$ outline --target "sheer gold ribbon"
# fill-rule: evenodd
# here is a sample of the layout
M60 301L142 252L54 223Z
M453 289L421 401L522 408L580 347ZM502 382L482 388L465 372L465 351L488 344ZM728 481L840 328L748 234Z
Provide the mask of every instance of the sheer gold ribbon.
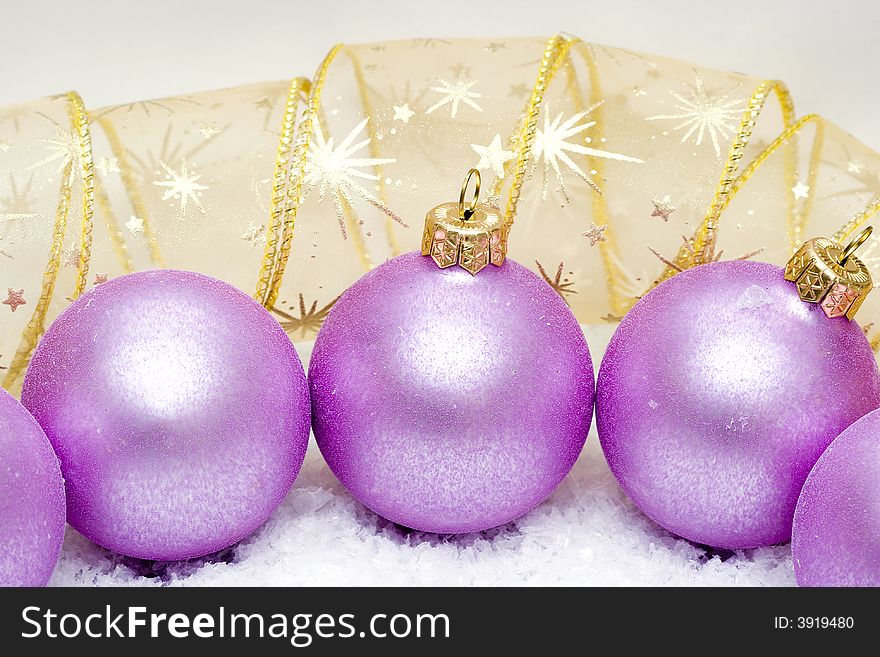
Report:
M49 256L42 278L42 285L35 310L23 332L22 341L14 356L3 382L4 387L10 387L21 376L38 341L45 329L46 317L51 299L54 292L61 254L61 242L67 225L75 180L74 163L72 159L63 165ZM95 198L94 175L92 157L92 144L88 118L84 104L78 93L71 91L64 96L71 130L75 136L78 149L78 164L82 189L82 206L80 236L80 246L75 285L72 298L76 299L84 290L89 267Z
M30 115L40 130L56 129L58 139L36 138L68 152L35 161L0 159L0 170L8 174L7 206L22 205L21 174L58 165L56 203L50 232L36 225L18 253L1 252L18 266L31 267L47 247L38 294L26 323L0 334L0 362L16 334L18 340L2 384L14 390L48 321L87 289L90 267L98 284L107 276L92 267L96 208L103 219L101 253L115 254L100 266L122 274L149 266L174 266L204 270L244 287L249 266L255 274L254 297L277 315L294 340L313 336L338 294L364 270L418 242L419 210L444 199L429 196L457 183L449 172L466 170L476 156L495 178L489 190L511 222L516 218L511 255L534 267L569 302L582 322L617 321L645 291L681 270L719 258L726 239L742 256L760 250L768 260L779 261L815 232L824 231L841 240L873 218L880 206L871 176L880 177L880 157L814 114L796 119L791 98L782 81L753 81L555 35L540 47L534 39L496 43L424 41L332 48L311 79L301 78L195 97L148 101L89 113L75 92L43 101L47 108L64 102L69 143L63 137L62 123L41 107L0 112L0 129ZM694 187L685 204L693 217L674 224L685 241L667 258L649 240L675 244L660 230L681 208L657 199L646 239L633 228L625 190L678 184L670 172L631 173L692 145ZM227 179L195 172L195 158L236 126L252 131L262 110L266 124L250 152L242 135L210 164L229 176L246 177L247 166L237 161L251 159L255 199L241 205L250 212L261 202L263 186L269 188L269 203L258 222L233 217L210 223L239 188L222 196ZM713 191L700 182L710 138L716 152L726 151ZM472 66L507 83L511 94L475 92ZM75 265L69 295L57 295L67 237ZM258 262L248 252L238 259L233 235L256 247L264 242ZM432 172L394 178L393 170L404 160ZM178 105L186 109L190 126L173 146ZM333 234L323 209L332 204L347 237ZM540 228L557 213L570 241ZM76 188L81 194L78 229L72 234L70 215ZM40 213L6 212L6 223L32 222ZM653 95L651 112L635 107L649 92L631 79L644 80ZM865 189L833 188L846 175L856 176ZM729 99L732 90L753 83L752 92L741 102ZM763 121L769 98L777 99L778 118ZM214 231L225 231L221 254L211 251ZM758 212L775 213L781 199L783 218L750 219ZM560 260L554 279L538 258ZM106 156L96 165L94 137L99 134ZM608 150L607 141L614 140L638 155ZM201 199L210 191L219 195L209 213ZM298 253L293 285L286 273L293 253ZM753 144L763 122L780 126L763 130L761 146ZM444 48L449 56L429 59L424 52ZM401 74L403 49L414 61ZM720 232L725 221L748 230ZM11 296L10 310L31 308ZM563 257L578 271L569 281ZM737 111L741 115L734 129L725 121ZM131 218L120 227L121 208L127 208ZM709 90L710 72L723 88ZM274 151L271 174L263 165ZM492 132L506 135L492 147ZM866 333L873 329L872 317L865 317ZM877 276L880 257L869 261ZM814 129L812 140L802 139L807 128ZM530 187L527 209L520 207ZM877 313L877 303L861 314Z

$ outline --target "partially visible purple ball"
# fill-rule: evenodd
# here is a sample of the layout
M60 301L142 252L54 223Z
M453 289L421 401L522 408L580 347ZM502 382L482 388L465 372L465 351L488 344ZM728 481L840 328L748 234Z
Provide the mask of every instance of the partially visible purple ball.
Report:
M265 521L286 495L303 461L309 435L309 398L304 371L286 334L266 310L248 296L224 282L192 272L163 270L126 275L98 286L72 304L49 328L34 354L24 382L22 401L42 425L59 456L67 487L68 523L96 543L125 555L154 560L177 560L210 554L245 538Z
M549 495L569 472L583 446L591 422L594 386L590 355L580 327L563 300L539 277L510 259L500 267L489 266L474 276L457 267L440 270L430 258L412 252L391 260L362 277L336 303L317 338L309 368L315 438L332 471L356 498L380 515L406 527L430 532L459 533L488 529L521 517Z
M796 579L800 586L880 586L880 411L874 411L853 424L837 437L819 459L806 480L795 511L792 538L792 550Z
M64 483L57 458L42 429L22 405L6 391L0 388L0 587L15 586L43 586L49 580L60 554L65 528L65 502Z
M830 442L851 423L880 405L880 381L872 351L858 324L842 318L828 319L818 306L801 301L780 267L758 262L730 261L700 266L680 273L651 291L630 310L612 338L600 368L597 391L597 427L602 448L618 482L645 514L673 533L702 544L731 549L771 545L789 540L795 503L808 472Z

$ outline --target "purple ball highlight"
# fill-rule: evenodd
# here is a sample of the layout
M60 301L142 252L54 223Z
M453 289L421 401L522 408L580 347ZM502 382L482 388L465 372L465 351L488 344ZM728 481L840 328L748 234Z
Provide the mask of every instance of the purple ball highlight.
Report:
M792 550L796 579L800 586L880 586L880 411L874 411L853 424L837 437L819 459L806 480L795 511L792 540Z
M831 441L847 426L880 404L880 385L874 355L858 323L841 318L828 319L817 305L801 302L793 284L784 280L782 268L760 262L728 261L700 266L679 274L655 288L633 307L616 330L603 359L597 385L597 429L606 459L621 486L644 513L671 532L695 542L728 549L758 547L788 541L796 502L807 473Z
M43 586L49 581L60 554L65 531L65 500L64 485L57 457L43 431L34 419L16 399L0 387L0 492L0 587L17 586Z
M67 486L68 523L94 542L124 555L153 560L177 560L206 555L237 543L260 526L284 498L302 464L309 435L309 398L304 371L286 334L266 310L250 297L221 281L192 272L161 270L130 274L100 285L73 303L49 328L34 354L24 382L22 400L46 432L59 457Z
M563 300L539 277L510 259L500 267L489 266L473 276L458 267L439 269L430 258L412 252L390 260L361 278L338 300L317 337L309 369L315 438L331 469L353 496L381 516L412 529L440 533L474 532L498 526L522 516L548 496L568 473L584 445L592 415L594 384L589 350L580 327Z

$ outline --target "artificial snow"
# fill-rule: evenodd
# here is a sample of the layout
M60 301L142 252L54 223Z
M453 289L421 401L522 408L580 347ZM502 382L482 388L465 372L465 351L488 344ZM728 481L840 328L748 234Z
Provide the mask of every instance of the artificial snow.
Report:
M250 538L220 553L189 562L157 563L123 557L98 547L68 527L63 553L49 585L65 586L376 585L382 586L535 585L667 585L791 586L795 584L789 545L741 551L715 551L672 536L640 513L621 490L607 466L593 427L580 459L563 483L549 498L526 516L499 529L473 534L450 536L407 531L378 517L354 500L331 474L312 439L302 470L289 494L270 520ZM596 365L610 336L610 327L585 327ZM312 344L298 344L298 351L306 363Z

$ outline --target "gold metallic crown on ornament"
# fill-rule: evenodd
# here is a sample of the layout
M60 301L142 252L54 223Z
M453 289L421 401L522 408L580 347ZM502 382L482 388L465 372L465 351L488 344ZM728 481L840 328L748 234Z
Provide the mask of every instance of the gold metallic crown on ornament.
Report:
M872 227L867 227L844 247L831 239L820 237L807 240L792 257L785 267L784 278L795 283L800 298L806 302L819 304L827 317L831 318L844 316L851 321L872 288L872 278L865 264L853 254L872 234Z
M423 256L430 256L440 268L448 268L457 264L474 276L489 264L501 266L505 259L510 224L504 218L497 207L478 203L481 183L480 170L470 169L463 183L458 202L443 203L430 210L426 216L421 252ZM466 206L465 197L472 177L475 182L473 199Z

